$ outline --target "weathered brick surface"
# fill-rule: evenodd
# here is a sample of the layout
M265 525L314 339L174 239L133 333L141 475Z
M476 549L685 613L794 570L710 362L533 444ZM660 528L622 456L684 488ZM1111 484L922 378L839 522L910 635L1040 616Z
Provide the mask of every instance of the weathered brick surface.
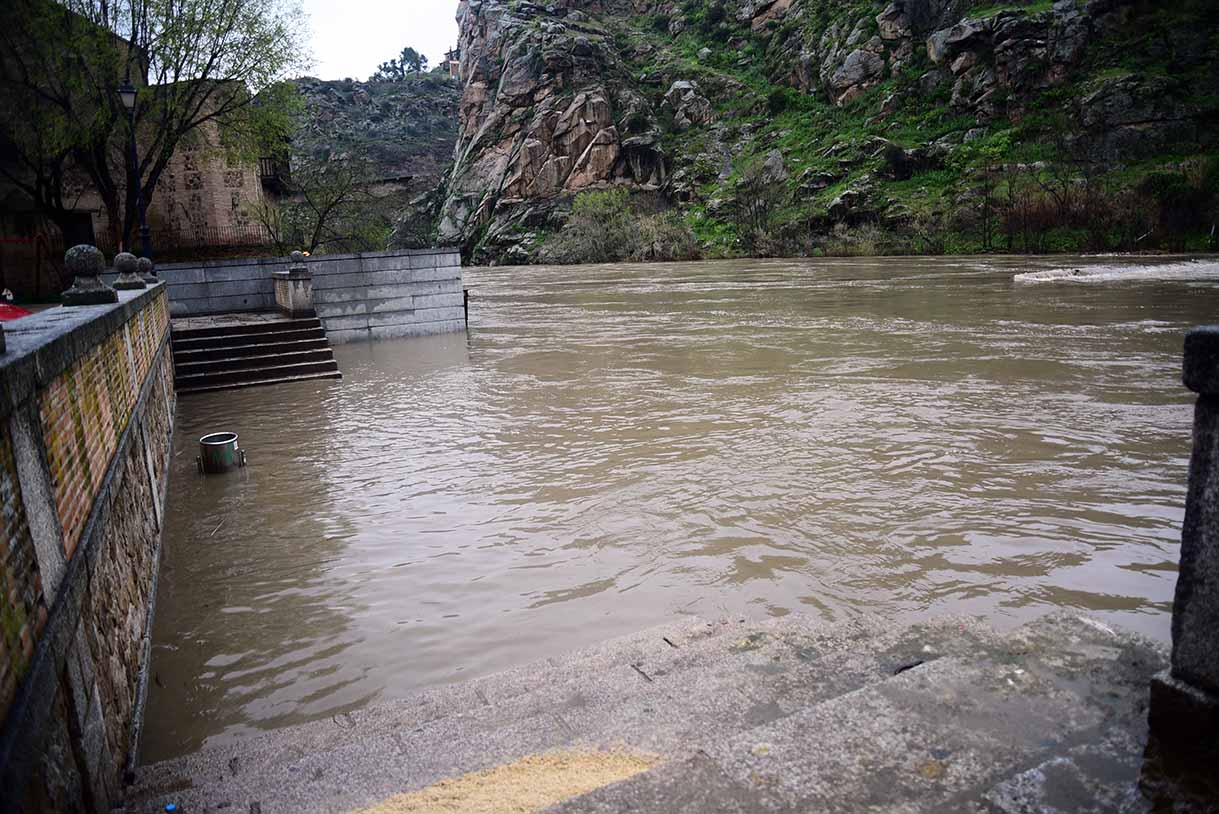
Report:
M9 430L6 423L0 430L0 546L0 723L33 656L35 641L46 619L46 610L34 548L24 509Z
M64 533L64 552L69 559L74 551L120 437L130 418L131 407L150 369L154 355L162 343L168 326L168 303L163 293L151 306L137 313L124 327L71 366L40 395L40 409L57 508Z

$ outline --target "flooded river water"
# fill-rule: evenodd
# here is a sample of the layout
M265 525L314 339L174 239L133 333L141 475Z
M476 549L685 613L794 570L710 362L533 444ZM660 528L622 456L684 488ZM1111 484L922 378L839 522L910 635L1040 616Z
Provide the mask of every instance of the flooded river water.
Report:
M1180 385L1181 335L1187 327L1219 317L1219 265L1172 266L1154 273L1107 268L1114 260L888 260L741 261L668 265L467 269L472 324L468 334L336 347L343 380L182 397L179 403L143 753L151 761L261 729L296 723L554 654L684 615L754 617L800 612L832 621L867 612L903 620L960 612L983 615L1004 628L1054 608L1072 608L1166 639L1190 447L1191 397ZM202 478L195 471L195 438L216 429L239 432L250 467L231 476ZM1069 270L1099 265L1084 281Z

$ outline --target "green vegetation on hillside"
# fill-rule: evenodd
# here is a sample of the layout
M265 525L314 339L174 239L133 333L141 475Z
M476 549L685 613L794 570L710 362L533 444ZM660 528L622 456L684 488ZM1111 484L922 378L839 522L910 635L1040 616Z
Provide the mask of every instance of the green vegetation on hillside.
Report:
M953 18L917 21L893 19L883 2L796 0L785 14L742 19L738 4L715 0L683 0L646 15L594 14L575 26L582 37L605 37L614 51L607 80L615 99L635 106L615 124L625 136L653 133L668 175L661 191L636 190L632 207L645 211L668 208L688 228L665 233L680 245L691 232L707 256L833 253L940 253L1170 250L1214 250L1219 199L1219 7L1207 0L1189 0L1164 6L1149 3L975 2ZM535 259L597 259L572 247L596 243L576 225L593 192L577 198L570 226L554 222L521 230ZM685 121L669 95L676 83L690 83L710 103L710 120ZM482 228L473 255L495 258L489 235L509 241L514 231Z

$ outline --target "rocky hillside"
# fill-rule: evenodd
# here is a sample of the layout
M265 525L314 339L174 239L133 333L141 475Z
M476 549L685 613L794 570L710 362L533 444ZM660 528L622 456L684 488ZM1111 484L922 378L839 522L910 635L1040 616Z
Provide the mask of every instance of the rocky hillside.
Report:
M574 196L584 190L621 185L652 209L673 208L709 254L816 252L833 245L916 251L1053 250L1203 246L1219 196L1219 162L1215 162L1219 114L1219 4L1211 0L1070 0L996 3L988 0L583 0L461 0L459 5L462 87L456 157L436 223L440 241L461 243L475 262L545 259L548 241L562 228Z
M398 81L360 82L349 80L323 80L307 77L294 82L304 98L305 110L302 127L294 136L293 149L296 159L322 161L352 155L369 162L374 178L386 181L400 181L412 190L430 189L441 183L451 161L457 136L460 86L448 79L426 76L421 79Z

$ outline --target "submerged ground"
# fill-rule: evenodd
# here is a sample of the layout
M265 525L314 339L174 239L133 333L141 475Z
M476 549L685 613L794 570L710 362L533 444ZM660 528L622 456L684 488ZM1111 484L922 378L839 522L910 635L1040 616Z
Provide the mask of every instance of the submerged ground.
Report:
M864 610L908 620L965 611L1007 626L1058 606L1076 609L1166 639L1190 441L1191 399L1178 382L1182 331L1219 313L1219 265L1199 263L1132 271L1112 259L882 260L745 261L654 266L472 269L470 334L339 348L345 380L185 398L180 400L144 757L155 760L258 729L293 723L564 651L686 614L767 617L797 611L839 621ZM220 428L239 432L251 467L232 477L201 479L194 473L194 438ZM1057 279L1097 266L1091 281Z

